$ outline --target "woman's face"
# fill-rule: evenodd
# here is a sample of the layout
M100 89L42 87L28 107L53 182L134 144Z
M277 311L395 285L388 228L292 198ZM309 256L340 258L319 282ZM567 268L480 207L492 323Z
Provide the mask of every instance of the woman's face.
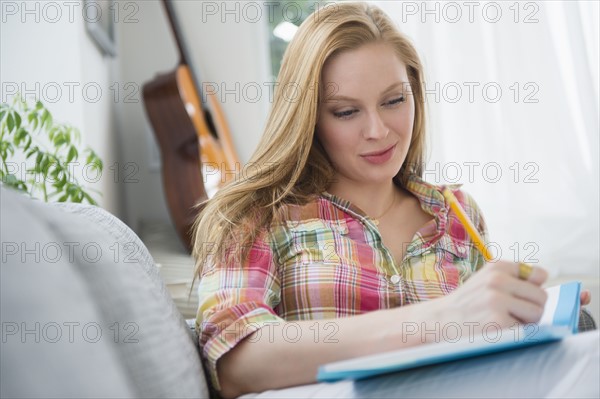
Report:
M415 109L405 65L398 57L391 46L377 43L365 45L354 50L342 52L333 56L325 63L322 73L322 85L323 100L319 105L319 113L316 129L317 136L334 165L337 184L356 184L389 182L399 171L407 155L412 133Z

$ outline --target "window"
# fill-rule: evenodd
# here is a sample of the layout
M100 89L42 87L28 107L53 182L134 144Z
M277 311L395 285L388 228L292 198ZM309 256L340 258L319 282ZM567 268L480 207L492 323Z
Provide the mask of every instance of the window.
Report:
M323 4L323 0L309 1L279 0L281 1L268 2L270 42L271 66L271 71L274 81L278 74L280 69L282 58L288 44L301 24L312 12Z

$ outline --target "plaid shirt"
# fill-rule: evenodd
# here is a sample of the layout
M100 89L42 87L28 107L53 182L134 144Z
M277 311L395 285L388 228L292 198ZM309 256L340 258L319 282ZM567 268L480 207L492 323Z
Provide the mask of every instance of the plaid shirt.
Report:
M363 211L348 201L327 193L321 194L316 200L301 206L286 206L284 221L272 225L260 233L243 264L220 264L203 271L198 287L199 305L196 322L203 354L215 389L220 390L216 370L216 361L245 337L269 323L299 320L329 319L356 315L375 310L407 305L446 295L463 283L470 275L484 264L483 258L454 214L450 212L441 192L443 188L426 182L412 175L406 187L420 202L422 209L435 218L419 229L406 249L406 255L401 264L395 262L390 252L384 245L376 225ZM459 189L460 185L449 186L487 243L487 227L478 206L470 196Z

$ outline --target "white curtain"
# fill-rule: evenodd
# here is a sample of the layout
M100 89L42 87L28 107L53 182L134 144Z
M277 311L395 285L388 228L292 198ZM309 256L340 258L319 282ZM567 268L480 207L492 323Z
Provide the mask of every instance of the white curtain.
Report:
M599 10L597 1L473 2L373 1L392 17L400 29L412 39L425 65L429 129L429 152L426 180L438 183L464 183L463 188L475 197L487 220L494 252L505 259L517 259L544 265L554 277L561 275L589 275L597 277L599 268L599 36Z

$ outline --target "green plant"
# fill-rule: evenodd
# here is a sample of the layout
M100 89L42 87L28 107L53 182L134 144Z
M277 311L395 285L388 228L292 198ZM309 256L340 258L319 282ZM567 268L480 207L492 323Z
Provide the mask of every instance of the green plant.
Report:
M28 193L34 197L38 192L46 203L57 196L57 202L75 202L80 203L84 201L96 205L96 201L91 197L87 189L102 195L96 190L85 188L74 175L76 167L80 166L78 161L80 154L80 131L72 126L55 122L49 110L38 100L32 107L19 95L15 95L11 104L5 103L0 104L0 178L3 184ZM94 151L87 147L83 151L86 169L97 174L102 174L103 163Z

